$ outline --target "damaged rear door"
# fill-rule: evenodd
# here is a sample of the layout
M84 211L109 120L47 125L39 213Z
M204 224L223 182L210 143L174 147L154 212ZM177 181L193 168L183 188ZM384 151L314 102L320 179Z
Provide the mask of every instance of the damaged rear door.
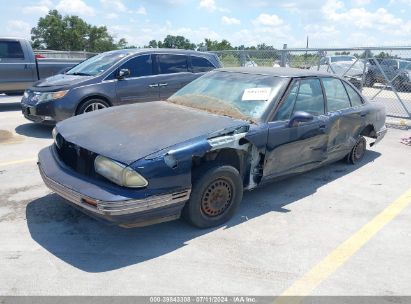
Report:
M268 179L280 176L304 171L320 165L326 158L329 125L328 124L328 118L325 114L325 102L320 81L318 78L306 78L294 80L290 87L288 94L281 104L272 121L268 123L269 129L268 134L266 154L263 172L263 179ZM313 115L313 120L306 122L301 122L296 125L290 125L290 120L297 111L303 111Z

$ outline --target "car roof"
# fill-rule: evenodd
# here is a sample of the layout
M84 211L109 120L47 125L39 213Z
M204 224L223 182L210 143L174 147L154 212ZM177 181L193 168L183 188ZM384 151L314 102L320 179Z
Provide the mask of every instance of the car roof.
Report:
M193 50L178 49L168 48L136 48L132 49L126 49L110 51L112 53L126 54L129 55L147 53L153 53L184 54L188 55L207 56L214 56L214 54L210 53L197 51Z
M278 67L280 68L266 67L232 67L228 68L224 68L216 69L215 71L227 72L240 73L260 75L274 76L281 77L301 77L320 76L335 77L339 78L338 76L325 72L318 71L305 69L289 68L284 68Z

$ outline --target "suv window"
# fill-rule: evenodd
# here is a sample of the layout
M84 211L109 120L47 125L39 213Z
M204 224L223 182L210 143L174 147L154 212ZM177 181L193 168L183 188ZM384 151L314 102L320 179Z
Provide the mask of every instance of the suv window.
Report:
M299 89L293 111L294 114L297 111L304 111L314 115L319 115L324 114L324 99L321 86L319 79L305 79L300 81Z
M165 54L158 54L157 57L159 62L160 72L162 74L176 73L183 72L187 72L188 70L187 60L187 56L183 55Z
M0 58L15 59L24 59L24 54L19 41L0 41Z
M142 56L135 57L129 60L123 64L120 68L121 69L129 69L130 71L130 76L128 77L138 77L152 75L152 62L151 55L140 55Z
M208 60L205 58L193 56L191 56L191 60L192 68L193 73L207 72L215 68L213 64Z
M350 106L350 101L348 97L347 93L342 83L339 79L333 78L322 78L323 83L325 92L327 99L328 112L332 112L351 107Z
M360 95L349 85L345 83L344 84L350 99L351 103L352 106L354 107L362 105L362 99Z

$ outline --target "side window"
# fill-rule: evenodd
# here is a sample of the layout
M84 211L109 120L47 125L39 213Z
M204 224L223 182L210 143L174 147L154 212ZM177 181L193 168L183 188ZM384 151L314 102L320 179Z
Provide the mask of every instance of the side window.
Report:
M24 55L20 42L16 41L0 41L0 58L3 59L24 59Z
M128 77L138 77L152 75L152 64L151 55L140 55L142 56L135 57L129 60L123 64L120 68L121 69L129 69L130 71L130 76Z
M215 68L211 62L205 58L193 56L191 56L191 60L192 68L193 73L207 72Z
M319 79L305 79L300 81L300 85L297 96L293 112L294 113L297 111L304 111L314 115L319 115L324 114L324 100L322 92L321 84Z
M349 85L348 84L344 84L348 94L351 101L351 104L354 108L355 107L359 106L363 104L362 99L358 93Z
M186 72L188 71L187 60L187 56L183 55L161 54L160 53L157 57L159 61L160 71L161 74L177 73L182 72Z
M299 85L299 81L295 81L290 90L288 95L278 110L275 116L274 120L276 121L283 120L287 120L290 118L294 105L297 96Z
M328 112L332 112L351 107L350 106L350 101L348 97L347 93L342 83L339 79L333 78L322 78L323 83L327 100Z

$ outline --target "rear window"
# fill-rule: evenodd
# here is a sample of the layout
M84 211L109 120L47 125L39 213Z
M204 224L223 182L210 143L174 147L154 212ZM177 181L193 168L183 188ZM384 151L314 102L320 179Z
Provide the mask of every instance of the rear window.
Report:
M188 70L187 60L187 56L183 55L161 54L159 54L158 57L160 69L161 74L166 74L183 72L187 72Z
M19 41L0 41L0 58L5 59L24 59L24 54Z
M211 62L205 58L192 56L191 59L192 66L192 70L194 73L207 72L215 68Z

